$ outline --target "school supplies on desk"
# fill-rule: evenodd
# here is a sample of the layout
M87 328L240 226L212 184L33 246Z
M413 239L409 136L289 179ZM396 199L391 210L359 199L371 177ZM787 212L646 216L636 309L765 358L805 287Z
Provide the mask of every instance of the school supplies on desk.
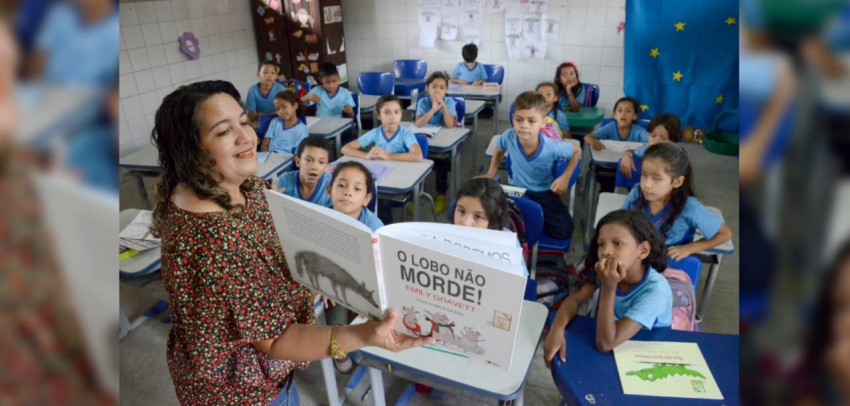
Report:
M516 246L515 234L496 230L478 229L447 224L423 223L397 223L380 228L373 234L369 228L345 214L268 190L266 196L276 228L296 281L361 314L377 320L391 308L396 309L399 316L393 330L410 336L435 337L437 349L509 370L518 330L526 281L521 248Z
M715 380L710 371L697 343L646 341L633 341L629 340L614 349L614 356L624 394L722 400L723 397Z
M433 138L443 127L437 126L427 126L421 127L411 126L407 128L409 128L413 133L425 136L428 138Z
M143 210L136 216L132 222L119 233L119 245L137 251L143 251L160 246L160 239L153 237L150 232L152 211Z
M139 251L119 246L119 262L120 262L135 256L139 253Z

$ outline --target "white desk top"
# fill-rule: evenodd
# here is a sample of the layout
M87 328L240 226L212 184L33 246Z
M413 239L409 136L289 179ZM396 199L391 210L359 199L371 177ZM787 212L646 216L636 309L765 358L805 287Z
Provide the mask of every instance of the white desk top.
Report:
M353 119L349 118L335 118L321 117L316 123L309 126L309 135L319 135L327 137L331 136L349 127L353 124ZM308 117L308 123L310 118Z
M23 144L43 141L45 137L50 137L53 133L58 134L81 121L85 121L96 116L101 109L101 93L94 88L53 86L41 84L23 84L16 90L16 97L20 112L16 130L17 140Z
M612 164L616 165L624 152L629 149L637 149L648 144L645 143L609 140L599 140L607 147L602 150L596 150L588 145L588 149L590 149L593 161L596 164Z
M119 163L120 167L131 170L142 170L146 171L159 172L160 168L158 164L158 152L155 146L149 146L120 159ZM273 174L292 161L292 154L285 154L271 153L265 163L259 164L255 174L265 179L269 179Z
M466 106L466 113L465 113L467 117L471 117L478 114L486 105L485 101L477 100L465 100ZM415 113L416 107L413 103L405 110L411 111Z
M359 107L361 111L368 111L374 109L375 106L380 96L372 95L368 95L360 94L360 102Z
M485 156L491 157L495 151L497 143L501 136L502 135L494 135L491 139L490 143L485 151ZM568 139L563 141L569 142L573 145L574 151L580 148L580 142L575 139ZM507 152L506 155L507 157Z
M380 165L393 168L377 185L380 192L391 193L406 193L413 189L414 186L430 172L433 165L433 161L427 159L419 162L410 162L387 160L372 160L356 158L348 156L342 156L338 162L355 161L365 164Z
M429 139L429 149L433 149L436 152L443 152L449 150L460 143L471 134L471 130L461 127L455 127L453 128L443 128L433 137ZM414 123L410 122L403 122L399 124L406 128L413 130L415 127Z
M496 91L485 91L483 86L462 85L458 90L447 90L448 95L466 96L475 97L496 97L501 94L501 89Z
M161 249L158 247L140 253L119 263L119 272L126 274L148 273L159 266L161 254ZM128 209L120 212L119 217L119 230L123 229L130 224L140 211L137 209Z
M596 210L596 214L594 222L594 228L603 217L612 211L619 210L622 206L626 199L626 195L610 193L605 192L599 194L598 204ZM716 247L701 253L704 254L722 254L727 255L734 252L734 245L731 239ZM720 210L714 207L707 207L709 211L720 217L721 220L726 222ZM694 240L701 240L705 238L701 232L697 229Z
M846 74L841 77L832 79L830 78L821 78L821 91L823 99L827 106L834 108L840 108L845 109L850 108L850 74ZM838 56L843 63L846 69L850 69L850 54L843 54Z
M422 347L396 353L375 347L366 347L360 350L366 357L373 355L413 369L422 373L438 376L443 379L455 382L463 386L507 396L516 393L524 383L537 348L548 312L544 305L530 301L524 301L510 371L505 371L495 366Z

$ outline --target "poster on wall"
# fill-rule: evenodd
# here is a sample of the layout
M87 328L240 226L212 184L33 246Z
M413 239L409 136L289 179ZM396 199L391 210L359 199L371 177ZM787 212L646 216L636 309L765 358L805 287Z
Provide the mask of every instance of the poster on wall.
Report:
M460 16L460 23L464 25L471 25L481 27L483 20L483 8L463 7L462 6Z
M463 28L463 41L464 45L472 43L480 47L481 39L481 33L480 27L476 26L469 25L465 25Z
M507 0L487 0L487 11L492 14L505 12Z
M512 10L507 10L505 16L505 35L521 35L523 26L522 21L522 14L514 14Z
M523 59L532 60L544 60L547 48L547 43L542 41L534 40L523 40L522 46L521 50Z
M438 33L438 26L435 24L429 24L424 26L420 26L419 46L423 48L434 48Z
M537 14L527 14L523 16L522 35L524 40L532 41L538 41L542 40L540 27L541 25L541 15Z
M441 4L441 0L417 0L418 2L419 7L439 7Z
M459 17L456 11L458 9L454 8L455 12L446 13L446 8L443 9L443 14L441 18L440 33L440 39L444 41L452 41L456 39L458 35L458 23Z
M325 24L337 23L342 22L342 15L341 6L330 6L324 7L323 11L324 15L324 20Z
M528 13L536 13L540 14L548 12L548 6L549 0L530 0L528 7Z
M422 27L430 25L439 25L441 21L441 9L438 7L421 7L418 11L418 26Z
M485 0L460 0L460 5L461 7L470 8L483 8L485 4Z
M557 41L559 37L560 25L560 14L544 14L542 16L541 29L544 42L545 41L552 42Z
M348 81L347 72L347 64L340 64L342 65L337 65L337 69L339 73L340 79L339 83L345 83Z
M506 42L508 57L510 59L521 59L521 50L522 42L521 35L517 34L508 34L506 37Z

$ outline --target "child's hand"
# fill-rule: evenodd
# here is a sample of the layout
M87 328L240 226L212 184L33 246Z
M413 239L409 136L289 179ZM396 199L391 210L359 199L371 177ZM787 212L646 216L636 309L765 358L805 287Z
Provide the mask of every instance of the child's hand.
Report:
M318 103L320 102L320 97L316 94L310 93L303 97L309 102Z
M336 306L335 302L331 299L325 296L320 293L316 292L316 293L313 300L314 304L317 300L321 299L323 303L323 305L325 309Z
M376 146L371 148L371 149L367 154L367 159L389 159L389 153L385 150L379 147Z
M454 79L453 82L462 85L468 85L469 83L467 81L460 79Z
M569 182L569 178L558 177L551 185L550 190L558 195L564 194L568 190Z
M615 258L604 258L606 259L601 259L596 263L595 268L603 287L613 290L617 285L620 282L626 277L626 273L621 263Z
M687 245L670 246L667 251L667 255L672 259L678 261L686 257L695 253L689 246L691 244L685 244Z
M566 345L565 336L563 331L556 331L555 329L551 329L544 342L544 360L546 367L551 369L552 360L557 353L562 363L565 362Z
M343 107L343 111L345 115L349 116L353 116L354 114L354 112L352 106L348 105L346 105Z
M595 150L601 150L606 148L605 145L598 140L595 140L591 142L591 147Z
M277 187L276 184L272 186L272 188L273 190L278 192L282 194L285 194L285 191L286 189L282 187L280 188Z
M495 175L488 172L489 173L482 174L474 177L474 178L478 178L493 179Z
M482 85L486 82L483 80L476 80L471 84L475 86Z
M444 100L441 99L443 98L437 99L433 99L432 97L432 107L431 112L436 112L442 109L443 106L445 106Z
M620 173L629 180L632 176L632 171L635 169L633 160L631 155L627 152L622 155L620 166Z

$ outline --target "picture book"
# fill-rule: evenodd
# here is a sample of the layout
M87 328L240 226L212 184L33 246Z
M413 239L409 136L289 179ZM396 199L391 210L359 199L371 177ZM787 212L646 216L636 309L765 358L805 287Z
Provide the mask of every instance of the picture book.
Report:
M696 343L641 341L627 341L614 349L614 355L624 394L722 400L723 397L699 348Z

